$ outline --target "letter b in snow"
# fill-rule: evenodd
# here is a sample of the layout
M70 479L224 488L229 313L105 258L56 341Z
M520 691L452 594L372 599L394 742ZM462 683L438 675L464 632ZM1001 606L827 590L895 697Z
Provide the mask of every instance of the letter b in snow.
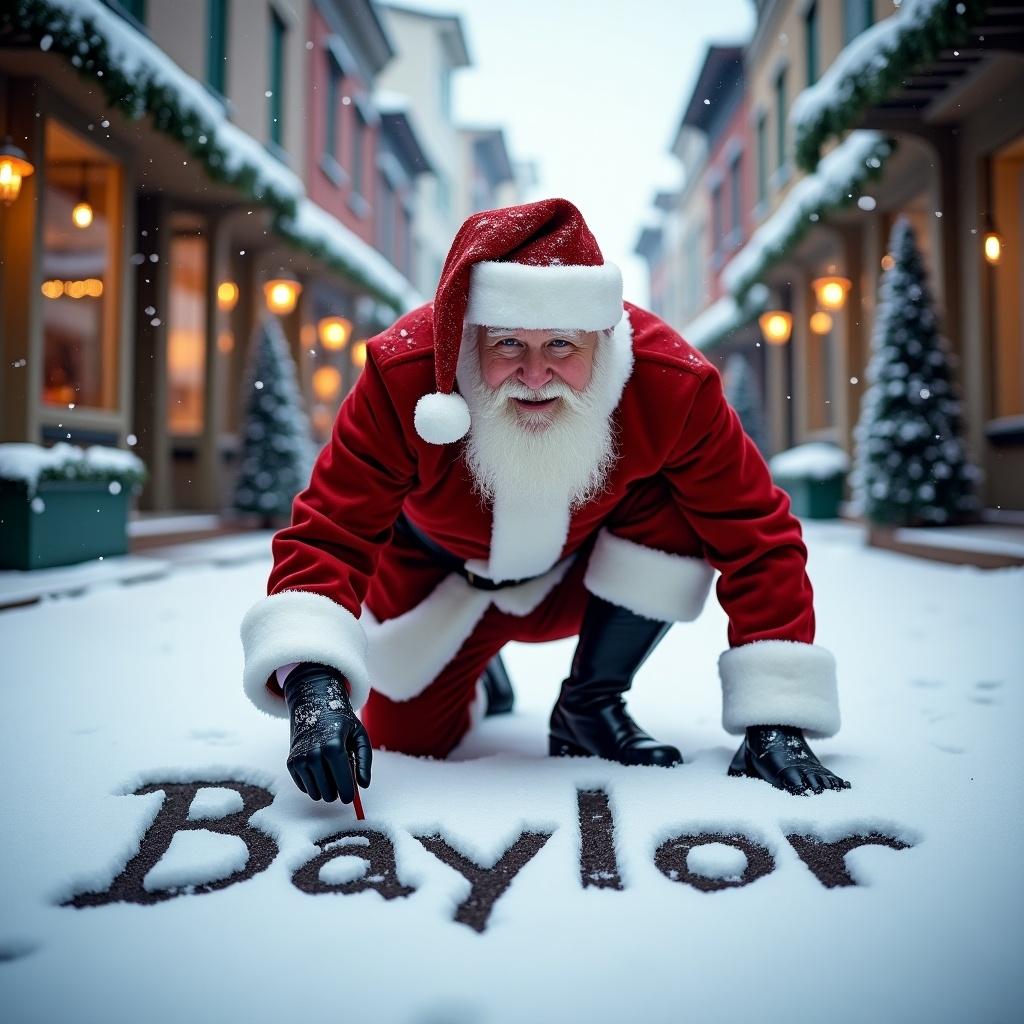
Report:
M266 869L278 853L278 847L273 839L248 824L252 814L272 804L273 795L263 787L231 780L179 783L152 783L139 788L132 794L139 796L163 790L165 799L154 821L142 836L138 853L132 857L105 891L79 893L61 904L81 908L120 902L155 904L188 893L200 894L216 891L250 878ZM143 884L145 877L167 851L175 835L180 832L201 829L241 838L249 852L244 867L223 878L182 888L147 891ZM242 810L217 818L188 819L190 808L198 790L211 787L231 789L239 794L243 803Z

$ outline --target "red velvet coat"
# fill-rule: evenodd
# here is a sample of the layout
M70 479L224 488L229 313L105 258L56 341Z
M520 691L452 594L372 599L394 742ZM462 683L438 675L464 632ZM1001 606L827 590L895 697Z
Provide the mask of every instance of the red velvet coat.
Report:
M652 313L629 304L616 333L620 378L611 400L620 453L604 491L578 510L523 510L504 516L500 542L493 510L473 494L462 442L441 446L423 441L413 427L416 400L435 389L430 305L417 308L369 343L365 370L339 411L330 440L320 454L307 489L295 498L291 525L275 535L268 597L251 609L241 630L246 650L246 690L261 707L278 713L263 686L275 667L293 660L325 660L348 672L359 700L370 683L388 694L387 683L367 669L365 640L356 619L398 627L435 600L434 620L424 637L443 619L459 618L464 581L454 576L445 604L438 596L447 573L426 558L411 558L392 543L392 525L400 511L448 551L486 567L500 543L505 564L529 564L541 535L541 564L530 565L530 575L555 575L571 556L589 557L587 589L654 618L677 622L698 614L713 570L718 570L717 596L729 619L728 648L720 661L727 730L740 733L746 724L798 724L814 735L829 735L838 729L834 660L814 643L815 618L802 535L785 493L774 486L765 462L724 397L719 373L704 357ZM444 639L439 657L449 656L458 636ZM486 604L490 598L473 591L464 598Z

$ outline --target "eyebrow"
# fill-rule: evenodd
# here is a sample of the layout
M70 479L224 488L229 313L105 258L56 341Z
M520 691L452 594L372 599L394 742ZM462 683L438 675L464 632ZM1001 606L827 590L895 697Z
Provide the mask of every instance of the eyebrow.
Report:
M501 338L514 337L518 334L520 330L526 330L519 328L500 328L487 326L486 333L488 338ZM575 339L580 337L584 332L578 329L566 329L564 330L553 330L550 332L560 338L571 339Z

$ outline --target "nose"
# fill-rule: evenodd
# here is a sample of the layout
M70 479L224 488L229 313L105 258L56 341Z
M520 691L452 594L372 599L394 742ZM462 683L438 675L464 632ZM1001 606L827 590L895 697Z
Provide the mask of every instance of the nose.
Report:
M528 348L521 364L518 369L518 377L521 382L532 389L538 389L549 383L552 378L552 372L542 351Z

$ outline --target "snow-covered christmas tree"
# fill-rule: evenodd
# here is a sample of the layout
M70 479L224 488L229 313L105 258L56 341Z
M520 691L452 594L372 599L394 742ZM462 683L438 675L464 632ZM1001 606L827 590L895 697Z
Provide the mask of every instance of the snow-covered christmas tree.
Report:
M863 396L859 423L855 429L856 457L851 482L856 509L873 523L893 525L941 525L971 519L980 507L973 488L980 474L969 462L963 437L960 402L952 380L953 359L939 330L920 252L910 223L903 217L893 226L889 249L894 264L882 276L872 339L872 354L867 371L868 387Z
M289 518L293 497L307 485L316 455L308 418L303 408L294 363L281 327L275 319L269 317L261 326L259 336L250 357L242 452L233 503L238 511L259 513L264 527L270 527L275 517Z
M738 415L745 431L755 443L762 454L766 454L766 444L762 404L756 385L753 373L746 358L741 353L734 353L727 359L724 375L724 388L726 399Z

